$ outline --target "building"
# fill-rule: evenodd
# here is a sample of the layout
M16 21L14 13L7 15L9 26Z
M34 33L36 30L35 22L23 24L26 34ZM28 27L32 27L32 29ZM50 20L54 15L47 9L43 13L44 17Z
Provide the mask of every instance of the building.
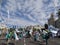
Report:
M60 10L58 11L59 15L58 13L58 18L55 22L55 27L60 29Z
M54 15L52 13L51 16L48 20L48 24L53 26L59 29L60 29L60 15L58 13L58 18L55 22L54 17Z
M52 13L50 18L48 20L48 24L51 25L55 26L55 22L53 13Z

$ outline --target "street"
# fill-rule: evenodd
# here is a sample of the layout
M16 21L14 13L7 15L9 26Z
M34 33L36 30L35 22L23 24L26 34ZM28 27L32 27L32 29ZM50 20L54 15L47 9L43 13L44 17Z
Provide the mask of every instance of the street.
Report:
M46 45L45 42L39 41L41 42L37 42L33 41L33 39L28 38L24 38L22 39L18 41L19 40L13 40L9 42L16 44L14 45ZM48 45L60 45L60 38L50 38L48 41ZM0 44L1 45L3 45L1 43L6 43L6 40L0 39Z
M45 42L36 42L30 39L31 38L28 38L24 39L23 39L15 42L17 43L14 45L45 45ZM60 45L60 38L56 38L52 39L49 39L48 41L48 45ZM25 40L25 42L23 41Z

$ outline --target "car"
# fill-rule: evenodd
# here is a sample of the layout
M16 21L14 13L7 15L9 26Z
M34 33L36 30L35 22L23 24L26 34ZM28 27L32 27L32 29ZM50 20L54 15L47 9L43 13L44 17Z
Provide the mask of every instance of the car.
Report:
M2 30L0 30L0 37L2 33Z
M49 30L52 34L52 37L57 37L58 29L52 26L49 26Z
M60 38L60 30L58 30L57 36Z

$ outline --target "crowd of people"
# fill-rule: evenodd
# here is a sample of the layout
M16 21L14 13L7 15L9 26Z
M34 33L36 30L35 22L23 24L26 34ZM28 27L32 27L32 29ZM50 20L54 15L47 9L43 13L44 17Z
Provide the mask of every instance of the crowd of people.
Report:
M12 30L7 32L6 37L7 41L9 42L11 40L19 40L20 38L20 40L24 38L29 38L33 40L34 41L40 41L40 37L42 37L42 39L46 41L47 40L48 40L51 34L50 33L48 29L48 25L46 24L45 23L44 27L45 28L37 29L33 27L24 29L20 32L17 32Z
M51 35L51 33L48 29L48 25L47 24L43 25L46 27L39 29L30 28L32 29L26 31L27 33L26 32L26 37L30 38L33 37L33 40L36 41L40 41L40 37L41 37L46 40L47 38L48 40Z

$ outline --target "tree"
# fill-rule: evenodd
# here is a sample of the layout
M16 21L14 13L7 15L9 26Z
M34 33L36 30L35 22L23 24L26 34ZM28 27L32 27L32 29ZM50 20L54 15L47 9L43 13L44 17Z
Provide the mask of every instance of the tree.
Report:
M60 10L59 8L57 15L58 14L59 17L60 15Z

